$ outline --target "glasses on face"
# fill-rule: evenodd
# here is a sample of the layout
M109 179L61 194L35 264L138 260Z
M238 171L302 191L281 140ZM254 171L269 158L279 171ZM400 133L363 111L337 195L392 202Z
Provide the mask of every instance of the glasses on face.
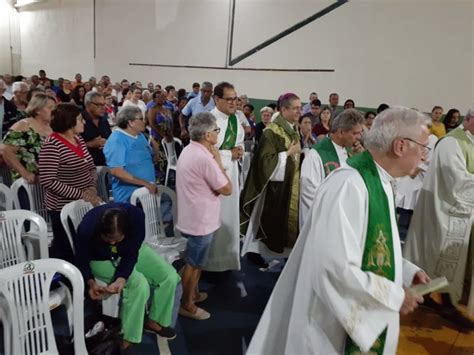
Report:
M211 132L217 132L215 133L219 134L221 130L220 128L216 128L210 131Z
M91 102L92 104L98 107L105 107L105 103L99 103Z
M417 141L410 138L405 138L407 137L401 139L407 140L416 144L424 148L424 153L427 153L431 151L431 148L426 145L423 144Z
M238 97L237 96L235 97L229 97L226 98L224 97L220 99L224 100L228 103L234 103L237 99L238 101Z

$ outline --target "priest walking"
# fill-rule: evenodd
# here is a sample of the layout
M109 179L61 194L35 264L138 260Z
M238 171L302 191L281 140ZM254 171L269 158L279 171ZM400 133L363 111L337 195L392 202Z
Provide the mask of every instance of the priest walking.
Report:
M244 139L244 131L237 115L243 115L240 111L236 113L236 104L237 96L233 85L227 82L221 82L214 89L214 99L216 107L210 112L216 119L218 137L217 144L221 157L222 164L232 184L232 194L229 196L221 196L221 207L220 220L221 226L215 233L210 249L207 262L203 269L209 271L219 272L229 270L240 270L240 240L239 217L239 171L238 162L242 157L244 153L243 143Z
M433 276L445 276L451 284L442 295L442 307L435 303L431 299L427 299L427 305L434 307L446 318L465 328L474 329L474 322L464 317L455 306L462 297L464 283L467 287L468 311L474 317L474 263L472 259L474 254L474 230L473 226L474 212L474 107L472 107L465 116L463 124L449 133L438 142L436 147L415 208L408 234L405 250L405 257L421 266L429 274Z
M297 355L356 354L368 352L372 354L396 354L399 334L399 315L413 311L424 299L406 289L413 284L430 282L428 276L416 266L402 259L391 183L394 178L412 173L426 154L429 132L428 127L429 119L413 110L405 108L391 108L377 116L365 142L368 150L347 160L347 165L336 170L320 185L306 222L296 244L271 296L248 349L248 355L280 354Z
M363 130L364 118L360 112L354 109L347 109L338 115L333 121L331 125L331 133L319 143L314 145L313 149L306 153L301 168L301 176L299 220L300 228L303 226L304 222L315 197L316 189L327 176L334 170L345 164L348 157L363 151L363 147L360 142L362 137Z
M279 100L280 113L273 122L269 124L263 132L262 137L255 153L241 196L241 203L242 223L248 224L243 246L242 254L250 253L256 253L266 256L287 255L295 243L298 235L298 216L300 153L300 138L296 125L300 116L301 108L301 101L295 94L289 93L281 96Z

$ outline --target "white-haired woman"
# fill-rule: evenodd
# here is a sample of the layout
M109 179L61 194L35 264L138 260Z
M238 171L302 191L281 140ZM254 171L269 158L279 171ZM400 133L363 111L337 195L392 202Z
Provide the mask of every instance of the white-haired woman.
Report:
M273 116L274 111L271 107L265 106L260 111L261 118L261 122L258 123L255 128L255 139L257 143L260 139L266 126L271 122L272 114Z

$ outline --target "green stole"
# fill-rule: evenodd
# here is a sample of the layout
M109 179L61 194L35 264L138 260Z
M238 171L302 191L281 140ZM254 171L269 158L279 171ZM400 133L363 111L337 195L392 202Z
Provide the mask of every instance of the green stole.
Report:
M445 137L452 137L456 139L461 149L466 161L466 168L469 173L474 174L474 152L473 143L466 133L462 128L456 128L447 134Z
M388 200L382 185L376 165L372 157L368 151L366 151L347 160L347 164L357 170L362 177L367 188L369 200L368 209L368 220L367 233L362 260L361 269L386 278L392 281L395 281L395 267L391 221ZM378 354L382 355L385 345L387 330L386 328L374 343L369 353ZM360 349L348 335L345 346L345 355L362 353Z
M236 143L237 138L238 126L238 122L237 118L235 114L233 114L228 117L228 123L223 142L219 149L222 150L230 150L234 148Z
M329 174L329 173L336 169L340 167L340 162L336 150L332 141L329 137L325 137L322 141L314 145L313 149L317 151L322 161L324 169L325 174L326 178Z

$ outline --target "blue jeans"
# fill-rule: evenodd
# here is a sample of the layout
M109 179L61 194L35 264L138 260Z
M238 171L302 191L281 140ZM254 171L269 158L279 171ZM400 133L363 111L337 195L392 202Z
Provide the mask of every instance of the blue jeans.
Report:
M197 268L202 268L206 262L208 257L210 247L213 237L213 233L207 235L199 236L195 236L182 233L182 234L187 240L187 245L185 257L185 261L190 265Z

